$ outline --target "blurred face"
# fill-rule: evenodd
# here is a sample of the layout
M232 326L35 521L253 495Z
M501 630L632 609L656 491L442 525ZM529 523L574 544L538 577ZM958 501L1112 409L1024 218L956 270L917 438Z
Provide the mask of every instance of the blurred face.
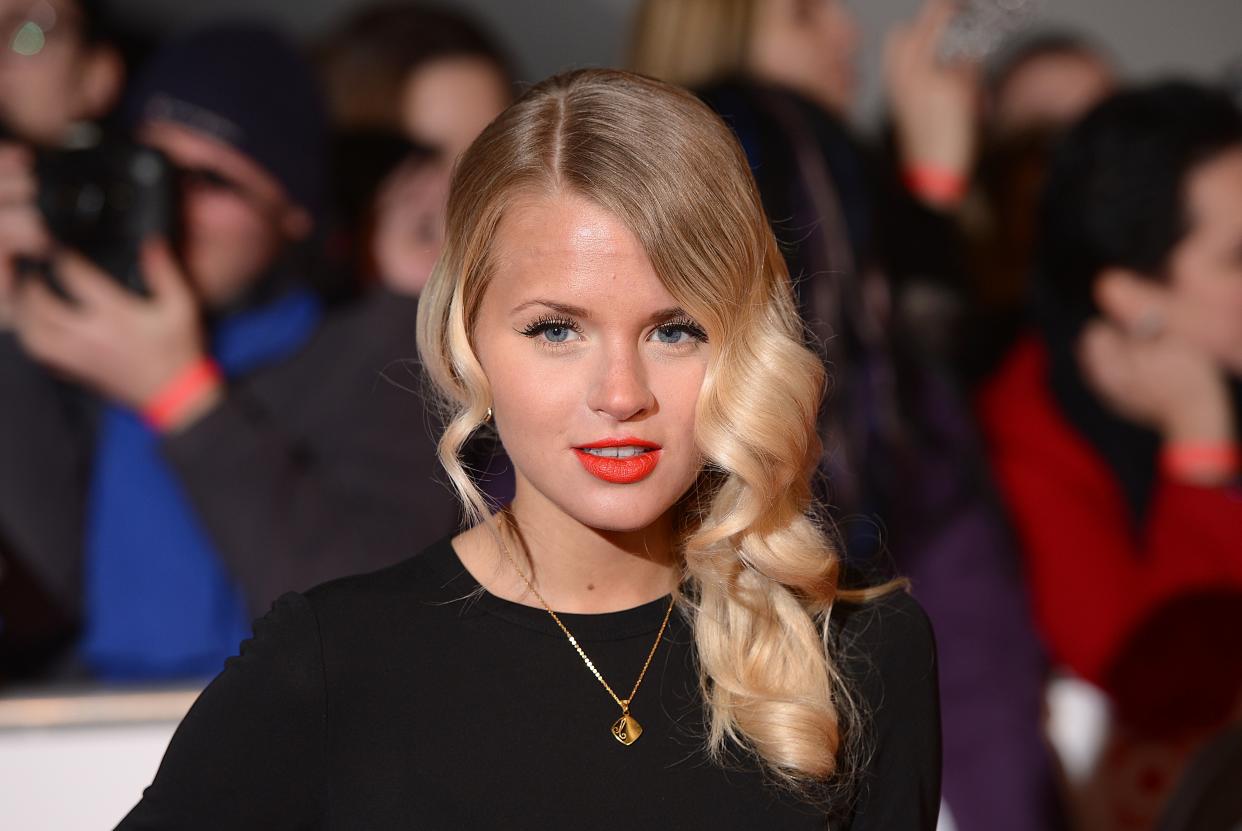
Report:
M1194 168L1186 184L1186 201L1191 230L1172 252L1169 263L1170 286L1173 302L1183 307L1185 319L1195 321L1194 328L1184 335L1234 373L1242 376L1242 147L1237 147Z
M486 288L473 329L474 347L492 388L495 425L516 472L516 504L556 510L587 527L604 531L633 531L646 528L665 515L694 482L702 462L695 445L694 412L710 350L698 325L683 313L661 283L638 240L615 216L581 197L560 195L519 201L502 219L495 242L496 273Z
M206 306L219 308L237 299L263 275L289 241L308 235L311 223L309 215L289 202L277 180L248 158L220 141L175 123L150 121L140 131L141 140L165 153L182 172L183 261L189 276Z
M855 59L859 44L859 30L852 15L842 0L760 0L755 3L748 68L760 79L787 87L809 98L828 110L841 115L846 115L854 103L856 82Z
M39 144L54 144L62 141L69 126L75 121L98 117L110 107L119 92L121 71L118 57L108 48L90 46L82 42L80 15L74 3L62 0L0 0L0 119L19 138Z
M375 209L375 225L370 241L371 255L376 271L383 282L390 290L407 295L419 295L426 284L443 244L445 217L451 172L448 166L440 161L416 165L405 165L397 169L381 186Z
M504 79L493 64L483 58L467 57L450 57L431 61L416 69L406 81L402 95L401 108L404 129L409 137L417 142L441 150L449 160L455 160L509 103L510 95Z
M1110 93L1116 85L1112 70L1100 60L1088 54L1066 52L1033 58L1015 70L998 92L993 119L997 131L1003 134L1029 129L1067 126Z

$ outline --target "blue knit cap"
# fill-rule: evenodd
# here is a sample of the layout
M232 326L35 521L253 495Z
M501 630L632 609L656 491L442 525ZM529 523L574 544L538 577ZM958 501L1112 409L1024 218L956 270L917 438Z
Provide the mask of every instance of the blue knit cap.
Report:
M327 123L324 103L312 68L289 41L272 29L260 25L236 23L207 27L167 42L143 68L132 89L126 105L126 120L132 128L151 120L172 121L208 135L238 150L271 174L284 187L290 198L320 220L325 208Z

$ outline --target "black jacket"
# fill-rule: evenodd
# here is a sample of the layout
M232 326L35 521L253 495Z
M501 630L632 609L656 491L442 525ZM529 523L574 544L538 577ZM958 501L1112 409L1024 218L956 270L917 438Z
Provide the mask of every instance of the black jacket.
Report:
M442 483L424 397L426 384L416 367L415 300L380 291L329 318L304 349L292 358L233 383L223 403L189 428L165 438L160 447L241 589L253 614L262 614L283 591L306 589L327 579L394 563L458 527L459 510L450 489ZM85 491L93 445L93 424L81 393L58 383L30 361L10 335L0 336L0 539L12 567L0 573L29 575L70 618L80 612Z

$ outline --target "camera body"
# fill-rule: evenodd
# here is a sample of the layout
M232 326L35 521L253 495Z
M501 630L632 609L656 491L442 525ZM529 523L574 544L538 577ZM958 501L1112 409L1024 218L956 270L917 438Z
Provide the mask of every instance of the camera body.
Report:
M140 252L142 241L156 235L172 240L178 227L178 196L175 168L166 156L155 149L122 139L107 139L84 149L42 150L35 155L35 175L38 182L37 203L52 237L60 244L80 252L128 289L144 296L148 293L141 273Z

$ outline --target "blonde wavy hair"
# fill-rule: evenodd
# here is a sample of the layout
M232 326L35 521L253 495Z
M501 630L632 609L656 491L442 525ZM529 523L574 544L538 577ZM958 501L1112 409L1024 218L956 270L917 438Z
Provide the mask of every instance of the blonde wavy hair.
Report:
M691 88L698 87L734 75L743 74L747 67L750 37L757 4L763 0L642 0L636 13L628 65L632 70Z
M496 270L491 244L503 214L518 196L571 192L590 199L622 220L641 242L667 292L702 326L712 347L696 411L696 443L707 462L694 485L679 503L679 553L686 578L678 602L692 627L708 714L708 751L723 763L732 743L752 749L779 781L798 788L828 781L849 768L858 714L832 655L828 618L836 600L862 601L874 593L839 588L840 558L814 513L809 480L821 453L815 422L825 383L824 367L805 342L786 267L768 225L745 158L727 126L695 97L667 83L619 71L583 70L554 77L536 86L492 123L463 156L453 178L443 252L419 304L418 341L422 363L447 404L447 424L439 445L440 460L474 523L485 521L491 509L462 464L462 447L485 420L491 398L488 383L472 346L471 332L484 292Z

